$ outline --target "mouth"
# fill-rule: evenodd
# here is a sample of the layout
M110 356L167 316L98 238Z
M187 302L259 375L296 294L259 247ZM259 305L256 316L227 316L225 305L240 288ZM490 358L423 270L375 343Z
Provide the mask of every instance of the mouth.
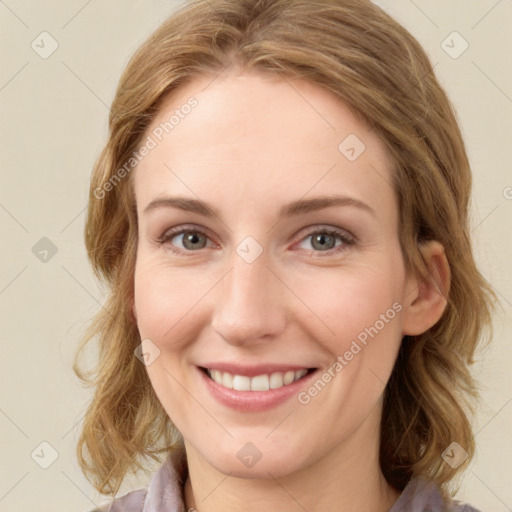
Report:
M303 368L295 370L290 369L285 371L276 371L265 373L263 372L257 375L243 375L220 370L221 369L199 367L209 378L223 388L243 392L251 391L258 392L267 392L289 386L302 379L317 369L315 368Z

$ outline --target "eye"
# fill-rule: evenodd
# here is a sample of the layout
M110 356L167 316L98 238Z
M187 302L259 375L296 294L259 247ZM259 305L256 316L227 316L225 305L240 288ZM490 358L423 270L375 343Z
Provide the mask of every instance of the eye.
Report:
M183 254L187 252L192 252L201 249L203 249L208 246L209 239L207 235L201 231L195 228L179 227L181 228L171 229L164 233L157 241L162 244L168 244L171 250L179 254Z
M317 252L337 252L345 249L349 246L354 244L355 242L354 238L347 233L343 231L332 229L318 229L310 233L299 243L302 249Z

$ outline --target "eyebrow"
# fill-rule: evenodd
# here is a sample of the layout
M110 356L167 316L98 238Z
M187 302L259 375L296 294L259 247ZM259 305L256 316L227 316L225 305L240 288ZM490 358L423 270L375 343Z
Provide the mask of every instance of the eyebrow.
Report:
M307 199L300 199L292 202L280 209L279 215L279 219L287 218L312 212L335 206L344 207L355 207L367 212L376 217L376 211L365 203L357 199L348 196L340 195L331 195L329 196L323 196ZM219 216L214 207L208 203L200 200L176 196L174 197L162 197L152 200L145 208L143 212L145 214L159 208L174 208L195 213L207 217Z

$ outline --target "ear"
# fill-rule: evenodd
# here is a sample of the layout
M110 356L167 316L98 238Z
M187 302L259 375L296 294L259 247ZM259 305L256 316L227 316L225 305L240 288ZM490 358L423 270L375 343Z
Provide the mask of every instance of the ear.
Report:
M450 284L450 269L443 245L436 241L429 241L421 245L420 250L427 269L426 273L421 276L410 275L407 282L402 321L402 330L404 335L420 335L436 324L441 317L446 307Z

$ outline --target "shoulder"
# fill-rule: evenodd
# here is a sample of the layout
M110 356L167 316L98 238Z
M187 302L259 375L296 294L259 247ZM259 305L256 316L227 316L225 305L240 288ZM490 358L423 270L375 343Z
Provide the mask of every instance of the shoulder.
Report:
M449 512L481 512L480 510L466 503L454 500L452 502L452 507Z
M140 489L128 493L98 506L98 508L88 511L89 512L143 512L144 504L147 493L147 489Z
M480 512L478 509L468 504L445 497L438 486L433 482L421 477L416 477L411 480L405 488L402 493L389 512Z
M147 488L138 489L130 492L101 505L97 505L97 508L87 512L154 512L162 510L177 512L185 512L183 497L183 486L188 470L185 451L183 445L176 445L174 449L170 452L161 466L152 477Z

